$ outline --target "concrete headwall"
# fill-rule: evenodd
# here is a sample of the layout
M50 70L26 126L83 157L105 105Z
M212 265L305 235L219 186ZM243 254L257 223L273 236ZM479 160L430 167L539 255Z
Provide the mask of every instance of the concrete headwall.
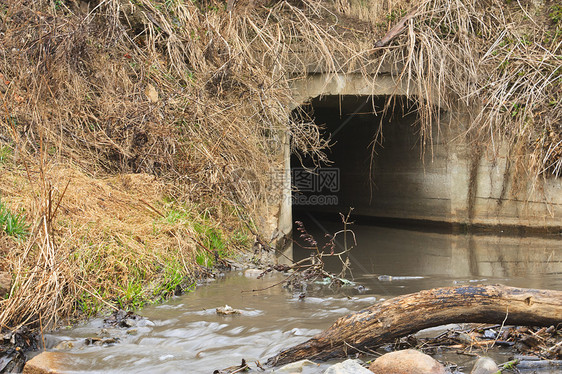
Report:
M469 124L459 116L443 113L441 124L432 128L432 144L420 145L418 117L406 103L381 121L381 115L372 113L376 105L380 107L389 94L407 95L409 89L402 84L396 85L391 75L366 78L359 75L316 74L294 84L295 103L312 102L317 123L326 124L328 132L336 132L330 157L340 171L339 202L337 206L314 206L309 209L335 211L346 211L349 206L354 207L356 214L378 217L445 222L466 225L505 226L558 231L562 228L562 179L534 179L532 173L526 174L507 164L506 151L495 154L487 151L484 145L470 144L464 134ZM371 142L379 125L382 125L382 143L375 147L376 154L371 158ZM367 102L368 95L379 96L372 101Z

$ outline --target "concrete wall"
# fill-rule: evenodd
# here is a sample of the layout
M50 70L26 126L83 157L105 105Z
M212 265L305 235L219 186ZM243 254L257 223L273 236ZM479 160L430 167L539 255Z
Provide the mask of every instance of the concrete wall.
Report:
M562 229L562 179L534 180L522 173L515 175L513 167L507 167L505 152L494 156L476 145L470 145L462 134L467 126L466 120L453 120L449 114L444 113L440 127L432 130L433 145L420 146L416 113L407 113L415 108L397 106L393 116L381 120L381 116L368 113L383 106L384 95L411 93L407 86L395 84L391 75L366 78L359 75L316 74L294 83L295 103L312 102L318 123L326 125L336 141L330 156L341 173L341 187L338 206L315 206L308 209L334 211L346 211L349 206L354 207L355 213L369 216L490 226L500 229L516 228L543 229L557 232ZM383 140L371 162L371 142L377 128L382 124ZM381 95L379 99L365 103L367 97L358 95Z

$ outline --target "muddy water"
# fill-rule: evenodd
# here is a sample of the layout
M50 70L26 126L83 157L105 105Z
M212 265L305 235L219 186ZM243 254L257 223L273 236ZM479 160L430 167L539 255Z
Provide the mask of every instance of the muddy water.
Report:
M504 234L496 235L454 235L436 231L390 228L356 224L350 226L357 240L357 245L350 253L353 279L370 289L370 293L378 293L390 296L418 291L427 288L458 285L465 283L483 283L487 284L500 283L513 286L562 290L562 236L524 237ZM320 221L309 215L301 219L307 229L320 242L325 233L334 233L343 228L341 222ZM305 250L295 246L295 258L299 259L307 255ZM340 261L328 261L328 265L334 272L340 268ZM343 237L340 233L337 237L338 248L343 248ZM352 236L348 234L348 245L353 244Z
M74 347L68 350L61 363L66 372L81 373L211 373L215 370L239 364L242 358L250 362L258 360L263 362L283 348L299 343L326 328L340 316L359 310L379 300L428 288L469 283L501 283L509 285L562 290L562 242L556 238L532 238L454 235L356 225L354 229L359 244L351 253L351 263L356 286L338 290L332 290L316 286L308 287L304 300L299 298L300 292L292 292L277 286L260 292L245 292L275 284L284 278L280 275L269 276L259 280L245 277L241 272L235 272L215 281L198 287L196 291L174 299L164 304L145 308L141 312L151 323L130 328L129 331L108 329L106 334L120 337L120 343L110 346L84 346L80 343L87 337L98 336L102 327L102 320L95 320L73 329L59 331L47 337L48 345L52 347L64 340L75 341ZM437 358L457 363L461 372L469 372L474 358L463 356L441 356ZM319 237L324 230L335 231L339 224L310 221L307 226ZM242 315L218 316L214 309L227 304L242 311ZM506 361L510 352L492 351L498 361ZM294 257L301 258L308 253L296 247ZM328 262L328 266L336 270L340 265L336 262ZM321 374L329 364L323 364L315 371Z

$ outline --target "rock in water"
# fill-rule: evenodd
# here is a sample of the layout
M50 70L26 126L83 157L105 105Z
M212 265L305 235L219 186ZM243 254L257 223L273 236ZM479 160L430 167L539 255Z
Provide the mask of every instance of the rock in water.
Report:
M263 272L263 270L250 268L252 269L246 269L244 272L244 276L248 278L258 278Z
M447 372L444 366L430 356L415 350L409 349L388 353L376 359L369 367L370 371L377 374L446 374Z
M60 363L63 356L64 358L64 353L55 352L51 352L45 351L36 356L27 362L23 370L23 374L55 374L61 372L59 371Z
M307 367L313 370L317 369L319 365L309 360L305 360L294 362L281 367L281 368L273 370L273 373L284 374L302 373L307 371Z
M488 357L479 357L474 366L471 372L471 374L492 374L496 373L500 370L495 362L495 361Z
M323 374L370 374L371 372L356 361L350 359L334 365L328 368Z
M231 306L227 305L223 306L225 307L220 307L216 308L216 313L219 315L224 315L224 316L228 315L232 315L241 314L241 311L233 308Z

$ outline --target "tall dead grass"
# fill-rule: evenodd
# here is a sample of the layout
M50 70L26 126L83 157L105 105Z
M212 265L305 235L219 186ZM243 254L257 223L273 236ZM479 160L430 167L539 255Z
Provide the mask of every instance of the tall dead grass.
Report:
M212 220L203 221L197 208L191 204L179 204L165 199L167 186L148 174L119 174L113 177L93 178L68 165L51 163L38 168L28 163L27 171L9 165L0 166L3 175L0 181L0 190L4 199L25 210L32 225L27 240L4 239L0 253L3 260L2 270L12 274L12 285L9 297L0 301L0 320L3 328L16 329L23 325L50 328L62 318L75 318L81 313L91 315L105 307L136 308L145 303L174 293L177 286L187 287L197 276L197 256L208 256L202 248L196 248L196 241L205 240L206 234L195 229L193 224L212 225ZM221 255L232 254L235 248L224 248Z
M412 10L414 15L407 21L404 32L388 47L375 52L376 58L395 64L399 79L408 82L409 89L420 110L420 137L425 145L432 146L432 128L439 126L441 109L466 117L461 121L468 124L465 133L476 144L487 149L492 157L508 150L508 158L516 163L525 175L524 179L562 175L562 90L562 7L555 2L540 3L528 1L427 0L416 2L394 2L385 14L390 25ZM378 25L384 27L384 19L379 18ZM360 11L350 9L352 13L362 15Z
M26 207L34 230L25 243L12 242L2 251L8 271L13 274L12 290L7 300L1 300L0 323L3 328L53 326L58 318L71 316L74 311L96 312L102 304L138 307L138 300L150 299L152 290L165 287L190 273L209 256L230 254L238 244L249 245L239 217L251 214L260 225L257 209L268 197L269 171L282 166L281 144L287 132L302 140L301 149L322 157L323 142L315 129L289 121L286 108L290 99L283 64L289 54L285 41L307 34L308 43L329 58L331 52L323 43L324 29L307 19L311 11L283 2L271 9L247 8L238 16L230 16L216 3L103 0L98 2L7 1L1 4L0 64L3 114L0 127L1 141L13 150L14 165L3 168L2 194ZM56 216L49 216L53 192L69 182ZM287 12L295 15L284 25L294 37L278 29ZM28 171L24 175L19 168L25 161ZM144 175L151 175L149 183L141 183ZM129 185L125 189L117 187L126 180ZM165 193L153 190L158 185Z

